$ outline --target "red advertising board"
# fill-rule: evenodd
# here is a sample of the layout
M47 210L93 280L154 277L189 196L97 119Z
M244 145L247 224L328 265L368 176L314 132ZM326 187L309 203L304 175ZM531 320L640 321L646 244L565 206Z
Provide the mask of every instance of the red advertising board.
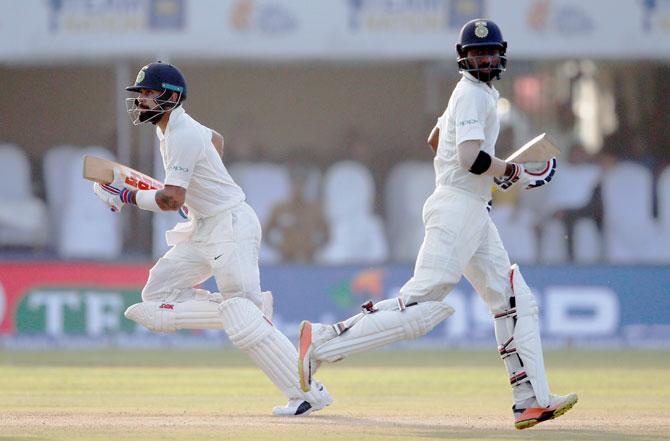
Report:
M113 264L82 262L70 262L66 263L52 262L1 262L0 267L0 333L12 333L16 331L15 317L17 308L22 298L32 290L40 288L52 289L62 287L86 287L134 290L140 291L147 279L150 268L150 264Z

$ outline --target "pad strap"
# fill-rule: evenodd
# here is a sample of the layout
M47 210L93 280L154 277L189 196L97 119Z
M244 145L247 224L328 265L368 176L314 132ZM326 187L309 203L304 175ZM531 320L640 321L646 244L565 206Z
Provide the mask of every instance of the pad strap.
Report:
M412 306L417 303L411 303L410 305L406 305L404 301L400 296L393 299L388 299L375 304L370 300L361 305L362 313L332 325L337 335L342 334L353 326L367 314L372 314L382 310L391 310L404 311L408 306Z
M369 313L362 313L344 322L344 326L349 326L336 337L316 346L312 354L315 360L320 361L334 362L352 354L378 348L401 340L414 339L426 334L454 312L452 307L443 302L429 301L405 305L402 300L389 299L376 303L376 311Z
M516 362L518 362L518 367L523 368L524 364L522 359L517 352L514 341L514 334L497 347L501 358L503 361L512 355L516 355ZM513 387L530 381L525 370L523 371L516 371L512 369L513 372L510 376L510 383ZM517 309L512 307L499 313L494 314L494 318L497 320L505 320L509 319L513 320L514 326L516 325L517 315ZM514 295L510 299L510 305L515 305Z

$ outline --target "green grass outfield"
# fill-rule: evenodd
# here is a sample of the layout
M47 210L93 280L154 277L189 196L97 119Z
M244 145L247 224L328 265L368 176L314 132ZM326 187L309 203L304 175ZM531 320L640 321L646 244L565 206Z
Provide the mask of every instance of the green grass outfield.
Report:
M670 352L609 352L587 351L547 352L546 361L551 387L558 392L577 391L581 401L563 417L520 432L513 428L510 393L504 369L494 350L487 352L439 351L386 351L355 357L321 369L318 377L326 383L336 402L330 407L307 418L277 418L270 415L272 406L285 403L283 397L243 354L234 351L170 352L135 351L18 352L0 351L0 441L17 440L181 440L185 441L226 440L318 441L323 440L619 440L670 440Z

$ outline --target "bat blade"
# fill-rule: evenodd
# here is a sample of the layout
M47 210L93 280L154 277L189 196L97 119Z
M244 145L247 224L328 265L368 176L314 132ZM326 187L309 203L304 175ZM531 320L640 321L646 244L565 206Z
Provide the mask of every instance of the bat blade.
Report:
M559 155L560 151L553 140L545 133L542 133L525 144L509 156L505 161L508 162L526 163L533 162L544 162Z
M100 183L108 184L112 182L114 178L114 169L118 168L125 181L124 184L127 188L144 190L159 189L163 189L163 183L152 177L119 163L105 159L90 155L85 155L83 159L83 177L88 180Z
M110 184L113 180L113 171L115 163L105 159L90 155L85 155L83 159L83 177L85 179L103 184Z

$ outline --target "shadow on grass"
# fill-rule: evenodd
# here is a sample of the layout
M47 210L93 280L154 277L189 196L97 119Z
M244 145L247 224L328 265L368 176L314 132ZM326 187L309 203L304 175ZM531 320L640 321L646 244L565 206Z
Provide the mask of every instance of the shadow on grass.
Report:
M540 429L528 429L521 431L510 432L512 433L485 431L473 431L477 429L461 427L454 427L453 430L444 430L444 427L434 431L429 431L423 430L414 432L413 436L417 438L434 439L468 439L477 440L481 439L492 440L502 440L565 441L575 440L594 441L667 441L667 437L659 435L620 433L614 433L607 431L586 430Z
M551 423L520 431L512 428L511 422L499 430L488 427L478 427L474 424L462 425L444 425L434 426L425 424L396 421L386 421L373 418L362 418L347 416L318 416L320 420L328 421L337 425L346 425L364 428L363 432L374 433L382 431L387 439L434 439L457 440L522 440L545 441L569 441L573 440L594 441L667 441L668 439L665 435L643 434L622 430L621 432L601 431L591 429L575 430L569 430L550 427Z
M0 435L0 441L48 441L48 440L44 438L26 437L6 436L4 436Z

